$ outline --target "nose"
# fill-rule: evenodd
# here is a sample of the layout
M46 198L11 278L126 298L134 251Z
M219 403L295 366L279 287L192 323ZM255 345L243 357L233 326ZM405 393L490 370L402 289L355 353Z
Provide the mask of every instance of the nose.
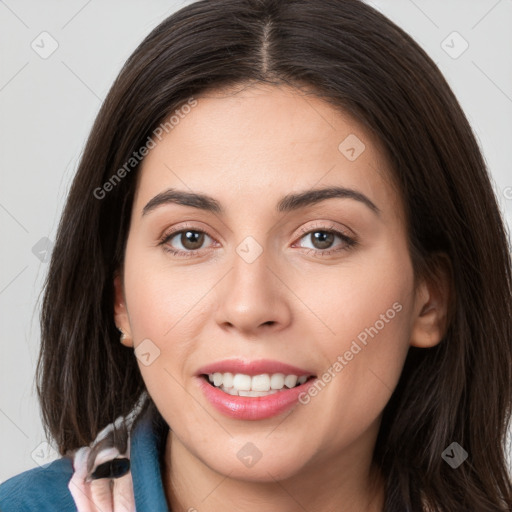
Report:
M286 328L289 324L292 316L290 306L290 300L293 295L285 284L284 276L274 258L268 258L264 250L254 261L248 260L236 253L233 259L233 266L231 270L217 287L219 304L215 315L217 324L224 330L236 331L248 337L261 336L262 332L278 331Z

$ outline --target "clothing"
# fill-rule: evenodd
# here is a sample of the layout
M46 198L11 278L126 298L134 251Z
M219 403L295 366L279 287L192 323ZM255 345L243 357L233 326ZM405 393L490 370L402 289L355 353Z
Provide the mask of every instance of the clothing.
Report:
M127 449L124 453L110 445L99 451L101 441L105 442L119 418L100 432L94 442L88 447L82 447L69 456L65 456L41 467L34 468L12 477L0 485L0 512L76 512L100 510L86 496L90 485L104 484L104 488L108 493L111 481L116 487L122 480L123 496L129 498L121 505L116 502L116 511L137 512L169 512L162 483L162 473L163 455L169 427L152 402L145 410L134 419L132 433L127 435ZM98 465L114 458L119 459L119 455L129 459L130 471L120 478L110 479L105 478L89 481L86 477L95 471ZM87 460L90 453L94 454L94 466ZM102 507L102 512L111 512L108 508Z

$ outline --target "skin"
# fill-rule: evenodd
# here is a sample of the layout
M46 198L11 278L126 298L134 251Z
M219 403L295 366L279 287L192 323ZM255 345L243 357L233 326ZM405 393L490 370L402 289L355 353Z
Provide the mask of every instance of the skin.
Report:
M161 351L148 367L138 361L148 391L170 428L165 455L164 487L169 505L174 511L262 511L381 511L384 503L384 481L371 463L382 412L397 384L409 346L430 347L440 342L446 327L447 280L436 286L419 278L416 283L407 244L402 201L392 183L390 169L377 140L357 122L318 98L287 87L257 85L236 92L216 91L197 98L199 103L146 155L138 180L123 268L115 279L115 323L127 334L123 344L134 349L147 338ZM307 405L299 404L277 417L248 422L226 417L211 406L195 383L194 375L202 365L236 356L274 359L310 369L320 377L367 327L373 326L396 302L403 307ZM352 198L332 198L287 214L275 212L275 205L286 194L330 185L352 188L368 197L381 211L378 215L363 203ZM224 216L173 203L161 206L142 216L142 209L155 196L169 188L205 193L217 199L226 210ZM167 253L159 242L170 227L207 231L203 241L193 245L178 233L166 245L186 252L198 248L196 254L185 258ZM347 246L338 235L321 245L310 233L334 228L357 240L357 245L328 254L320 254ZM365 143L365 150L352 162L337 147L351 133ZM255 239L263 251L249 264L235 250L248 235ZM236 453L250 441L263 455L251 468L241 463Z

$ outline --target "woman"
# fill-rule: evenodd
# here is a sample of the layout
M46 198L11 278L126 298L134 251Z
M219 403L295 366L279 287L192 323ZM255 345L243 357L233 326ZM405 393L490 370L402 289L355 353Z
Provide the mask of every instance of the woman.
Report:
M38 390L47 431L63 456L49 466L24 472L0 486L0 510L133 510L214 511L220 510L505 511L512 507L511 480L507 472L505 441L511 407L511 265L504 228L480 151L462 110L436 66L409 36L372 8L359 1L212 0L193 3L169 17L146 38L125 64L96 120L64 210L46 284L42 316L42 346L38 369Z

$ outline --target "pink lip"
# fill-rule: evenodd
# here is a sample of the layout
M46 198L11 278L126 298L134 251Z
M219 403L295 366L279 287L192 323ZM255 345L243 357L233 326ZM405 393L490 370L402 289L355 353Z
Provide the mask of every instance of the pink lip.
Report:
M236 419L245 420L259 420L268 418L282 413L297 403L299 396L306 391L317 379L311 379L299 386L292 388L283 390L267 396L257 397L243 397L230 395L217 388L212 385L202 376L195 377L199 387L209 401L217 410L225 415ZM307 372L299 373L301 375L307 374Z
M296 375L299 377L303 375L316 375L313 371L301 368L277 361L264 359L253 361L249 361L237 358L212 363L202 367L196 372L196 376L212 374L216 372L224 373L229 372L235 374L240 373L252 376L266 373L270 374L277 373L282 373L286 375Z

